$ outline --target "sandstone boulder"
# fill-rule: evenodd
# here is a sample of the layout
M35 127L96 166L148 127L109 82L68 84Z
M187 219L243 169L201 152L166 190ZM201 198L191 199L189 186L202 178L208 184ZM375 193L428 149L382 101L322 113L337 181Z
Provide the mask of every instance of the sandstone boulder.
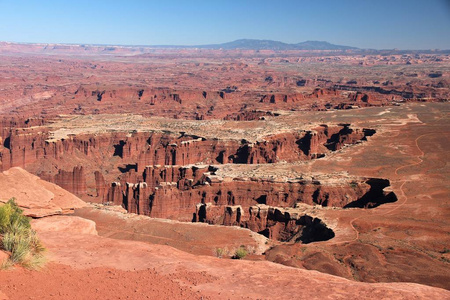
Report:
M80 217L72 216L52 216L50 217L32 220L32 228L38 232L62 232L74 234L82 234L97 235L96 225L94 221L88 220Z
M45 181L36 176L31 174L19 167L15 167L0 173L0 202L6 203L9 199L14 197L18 205L24 210L24 214L31 217L41 217L65 213L76 208L85 207L87 204L76 196L54 184Z

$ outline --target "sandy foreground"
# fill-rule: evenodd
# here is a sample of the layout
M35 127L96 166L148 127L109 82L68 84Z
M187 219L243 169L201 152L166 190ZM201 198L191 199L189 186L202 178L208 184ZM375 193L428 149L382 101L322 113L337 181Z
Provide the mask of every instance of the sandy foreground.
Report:
M444 299L450 297L450 292L442 289L412 283L379 283L373 284L357 282L313 271L292 268L265 261L254 261L222 259L206 256L197 256L163 245L152 245L141 242L119 240L102 237L96 234L94 222L79 217L57 216L34 221L33 225L48 249L48 263L41 271L31 271L18 268L0 272L2 299L276 299L297 299L305 297L316 299L425 299ZM55 230L51 225L59 225L60 230ZM70 226L67 226L67 218L70 218Z

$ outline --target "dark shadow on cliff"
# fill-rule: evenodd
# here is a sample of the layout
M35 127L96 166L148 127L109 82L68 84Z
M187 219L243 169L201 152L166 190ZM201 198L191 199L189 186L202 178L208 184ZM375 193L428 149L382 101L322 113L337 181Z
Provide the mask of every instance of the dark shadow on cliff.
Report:
M136 171L137 173L137 164L127 164L124 166L119 166L118 168L121 173L126 173L132 170Z
M384 191L385 188L390 186L390 180L385 179L372 178L365 182L370 185L370 189L363 197L344 206L344 208L373 208L377 207L382 204L396 202L398 199L394 192L391 191L389 192Z
M335 234L333 230L327 227L325 223L321 219L317 218L312 218L308 216L305 216L300 219L301 222L303 218L308 218L308 220L303 220L302 224L303 223L307 224L304 226L300 237L299 237L294 241L298 242L302 242L303 244L307 244L312 242L323 241L329 240L335 237Z

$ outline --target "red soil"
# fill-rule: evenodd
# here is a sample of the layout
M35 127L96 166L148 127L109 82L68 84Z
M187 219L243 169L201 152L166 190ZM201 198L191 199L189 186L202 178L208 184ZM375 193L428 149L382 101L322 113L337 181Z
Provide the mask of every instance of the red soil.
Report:
M137 271L124 271L111 268L99 267L88 269L75 269L65 265L50 263L42 270L34 271L19 269L0 272L1 290L11 299L88 299L211 299L194 290L190 287L183 285L183 281L170 276L161 274L152 269ZM203 273L189 272L189 280L193 282L208 282L209 280ZM9 299L4 298L0 295L0 299Z
M291 299L301 297L319 299L324 297L347 298L357 295L358 299L388 298L395 299L427 298L432 299L450 297L450 293L444 290L410 283L381 283L371 284L352 281L317 272L291 268L268 262L233 260L191 255L167 246L145 244L140 242L109 239L92 234L79 233L85 223L89 227L91 222L75 217L48 217L45 223L54 221L56 225L65 218L73 218L79 221L73 230L54 231L39 227L39 220L33 223L48 251L49 264L42 271L28 271L19 269L0 272L0 281L7 283L1 286L2 292L12 299L41 298L56 298L79 299L104 298L117 299L121 298L140 299L144 298L181 299Z

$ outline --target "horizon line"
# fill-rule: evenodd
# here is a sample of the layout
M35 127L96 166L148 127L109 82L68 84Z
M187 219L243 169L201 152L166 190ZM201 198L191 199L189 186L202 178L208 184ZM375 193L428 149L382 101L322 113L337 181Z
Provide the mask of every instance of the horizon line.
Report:
M381 49L369 48L361 48L357 47L331 43L327 41L317 40L310 40L294 43L289 43L277 40L263 39L240 38L231 41L220 43L196 44L191 45L161 44L134 44L106 43L107 44L98 43L60 42L30 42L8 41L0 40L0 43L34 45L60 45L83 46L102 46L125 47L145 47L150 48L154 47L161 48L191 48L210 46L217 46L242 40L257 41L264 41L277 42L289 45L295 45L308 42L322 42L334 45L348 47L352 47L353 49L298 49L281 50L263 49L244 49L247 50L261 50L284 51L360 51L368 51L366 50L375 51L450 51L450 49L428 48L417 49L385 48ZM235 49L214 49L217 50L238 50L243 48L237 48Z

